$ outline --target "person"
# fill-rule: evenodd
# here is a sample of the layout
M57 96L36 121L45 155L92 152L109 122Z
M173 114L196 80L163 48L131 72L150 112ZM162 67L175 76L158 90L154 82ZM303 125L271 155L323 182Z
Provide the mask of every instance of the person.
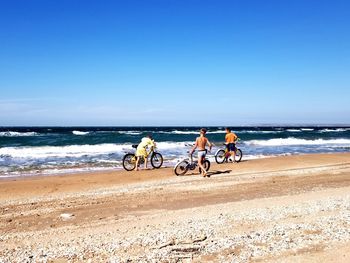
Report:
M236 145L235 145L238 138L236 134L232 132L230 128L228 127L226 128L225 129L226 133L225 138L225 144L230 158L233 154L233 159L235 162L236 149Z
M155 147L155 143L153 139L151 134L150 134L143 138L142 139L140 143L137 147L135 155L136 157L136 165L135 170L138 171L138 168L141 157L145 159L145 164L144 168L147 169L148 157L147 159L148 154L147 149L149 147Z
M209 147L209 151L211 151L212 145L206 137L206 132L207 132L205 128L202 128L200 131L200 136L196 138L195 144L191 150L190 152L191 156L197 147L198 149L198 165L200 168L202 172L202 176L206 178L207 174L206 170L203 166L203 162L205 158L207 153L206 146L207 144Z

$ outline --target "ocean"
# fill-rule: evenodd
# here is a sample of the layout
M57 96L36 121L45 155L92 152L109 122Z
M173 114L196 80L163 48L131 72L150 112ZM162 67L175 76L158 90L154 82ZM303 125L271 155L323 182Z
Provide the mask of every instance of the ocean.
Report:
M158 151L162 153L165 161L164 166L172 166L179 160L187 156L190 148L188 144L193 143L199 132L199 127L0 127L0 178L37 175L43 175L89 171L122 169L121 160L126 152L132 151L131 144L136 144L147 134L152 134L157 143ZM238 146L243 152L243 160L273 156L302 154L309 153L321 153L350 152L350 127L268 127L245 127L241 126L231 128L240 138ZM213 156L218 148L223 147L225 132L223 127L209 127L207 136L215 145L209 157L214 162Z

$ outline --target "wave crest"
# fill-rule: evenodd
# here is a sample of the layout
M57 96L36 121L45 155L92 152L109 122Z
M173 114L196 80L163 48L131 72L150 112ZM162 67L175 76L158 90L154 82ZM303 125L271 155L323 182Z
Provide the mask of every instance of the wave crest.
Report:
M350 145L350 139L331 139L327 140L323 139L309 140L305 139L289 138L282 139L284 138L275 138L277 139L263 140L253 140L245 142L245 144L249 145L266 146L283 146L304 145L340 145Z
M11 131L7 131L5 132L0 132L0 136L3 137L24 137L31 136L35 136L38 134L35 132L19 132Z
M59 146L45 146L27 147L5 147L0 149L0 156L5 156L15 158L31 158L35 159L37 158L60 157L64 158L67 157L81 157L85 155L98 155L111 153L121 151L124 145L110 144L99 144L97 145L81 145Z
M74 130L74 131L71 132L75 135L80 135L80 136L89 134L89 132L86 132Z

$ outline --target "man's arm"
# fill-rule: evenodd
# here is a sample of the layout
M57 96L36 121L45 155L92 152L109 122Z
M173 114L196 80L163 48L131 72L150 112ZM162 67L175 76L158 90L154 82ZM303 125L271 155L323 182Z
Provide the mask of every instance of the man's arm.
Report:
M208 139L207 142L209 146L209 151L211 151L213 145Z
M192 149L191 148L190 154L194 154L193 153L197 147L198 145L198 137L195 142L195 144Z

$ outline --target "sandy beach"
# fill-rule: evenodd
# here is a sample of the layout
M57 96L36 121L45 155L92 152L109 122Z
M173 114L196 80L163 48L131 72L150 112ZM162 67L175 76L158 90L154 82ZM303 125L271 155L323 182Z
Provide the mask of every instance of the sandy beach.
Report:
M245 161L233 164L212 165L210 178L201 178L197 172L183 176L175 176L171 168L133 172L119 171L0 180L0 262L282 262L350 262L350 153L338 154L314 154L278 157Z

